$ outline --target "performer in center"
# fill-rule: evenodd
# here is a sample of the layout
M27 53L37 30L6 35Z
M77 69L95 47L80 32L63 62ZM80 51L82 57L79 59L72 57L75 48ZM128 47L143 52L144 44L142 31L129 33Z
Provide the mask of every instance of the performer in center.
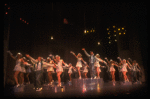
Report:
M89 62L90 72L91 78L96 78L96 74L94 64L95 59L93 51L90 51L90 55L86 52L85 48L82 48L82 49L86 55L88 58L89 56Z

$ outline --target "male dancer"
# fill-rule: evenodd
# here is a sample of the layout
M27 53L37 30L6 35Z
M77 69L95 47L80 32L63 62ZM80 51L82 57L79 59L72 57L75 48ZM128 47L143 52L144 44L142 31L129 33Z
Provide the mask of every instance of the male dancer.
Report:
M96 78L96 74L94 64L95 59L93 51L90 51L90 55L86 52L85 48L82 48L82 49L86 55L88 58L89 56L89 62L90 72L91 78L94 77L92 78Z

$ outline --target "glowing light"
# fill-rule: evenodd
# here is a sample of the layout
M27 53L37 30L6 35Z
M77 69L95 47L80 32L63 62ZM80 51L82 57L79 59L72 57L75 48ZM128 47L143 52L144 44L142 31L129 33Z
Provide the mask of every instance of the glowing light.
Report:
M100 45L100 42L98 42L98 45Z
M124 34L126 34L125 31Z
M89 32L88 30L87 33Z
M25 21L24 21L25 23L27 22Z
M22 21L24 21L23 19Z
M53 36L51 36L51 40L53 40Z
M118 34L121 35L121 32Z
M19 19L22 20L22 18Z
M10 7L7 8L10 9Z
M116 32L116 30L113 31Z
M122 29L123 30L124 30L123 26Z
M108 35L110 34L109 32Z
M111 43L109 40L109 45Z
M92 31L95 32L95 30Z
M109 30L109 28L106 29Z
M116 36L116 35L117 34L113 35Z
M5 6L7 5L6 3Z
M120 28L118 28L118 31L120 31Z
M84 30L85 35L86 34L86 30Z
M4 13L7 14L8 14L8 12Z
M110 37L107 38L110 39Z
M92 30L89 31L92 32Z
M115 26L112 27L115 28Z
M29 24L28 22L27 24Z
M100 87L98 83L97 86L97 91L100 92Z
M116 38L115 41L116 42L117 42Z
M64 92L64 88L61 88L61 92Z

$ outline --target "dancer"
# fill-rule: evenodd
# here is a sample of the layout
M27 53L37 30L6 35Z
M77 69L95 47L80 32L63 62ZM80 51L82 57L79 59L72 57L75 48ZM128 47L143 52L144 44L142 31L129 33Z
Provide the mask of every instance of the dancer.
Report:
M112 79L110 71L110 62L107 58L106 56L105 59L107 62L107 66L106 64L107 70L108 71L106 71L108 75L109 80L113 80Z
M68 71L70 82L72 81L71 75L72 73L72 69L76 69L71 65L73 64L69 63L69 70Z
M35 65L34 64L34 68L35 82L34 84L36 91L41 91L42 90L41 81L42 74L43 70L43 67L51 66L55 66L54 65L46 63L47 62L43 62L43 61L40 56L39 56L37 60L36 60L27 54L26 53L26 57L33 61Z
M85 48L82 48L82 49L86 55L88 58L89 56L89 62L90 72L91 78L94 77L92 78L96 78L96 76L94 64L95 59L93 51L90 51L90 55L86 52Z
M21 64L22 65L23 64L23 60L22 57L21 59L22 55L21 53L17 53L16 57L14 57L12 53L9 51L7 51L14 60L16 60L16 64L13 71L15 71L14 74L14 78L16 83L15 87L19 87L20 85L18 82L18 75L21 71L22 72ZM22 78L22 75L19 76Z
M57 75L58 81L58 85L56 86L61 86L61 79L60 75L62 74L63 70L62 64L66 65L64 61L61 59L60 60L60 56L56 55L55 59L56 57L56 59L53 60L57 63L56 68Z
M100 55L98 54L95 55L95 60L94 65L96 68L97 76L98 80L100 78L100 74L101 70L100 67L103 67L104 69L104 66L102 66L98 63L101 62L107 65L107 63L103 60L100 58L99 59Z
M53 67L51 66L47 68L48 75L49 83L48 85L52 85L53 81L52 73L54 72L54 68L57 68L55 66ZM53 64L55 64L53 60L50 59L52 58L47 57L47 59L48 63Z
M122 64L122 69L121 70L123 74L124 78L125 83L126 82L129 82L127 75L126 76L127 70L127 66L130 70L131 69L129 65L127 64L125 59L121 60L121 58L119 56L118 58Z
M85 62L83 63L86 65L83 65L84 69L83 72L86 79L87 77L88 70L87 67L89 68L88 64Z
M79 79L81 79L81 74L80 69L82 66L82 62L81 61L85 62L83 59L81 54L79 52L77 56L76 56L74 52L71 51L70 53L72 53L77 59L76 67L77 67L79 75Z

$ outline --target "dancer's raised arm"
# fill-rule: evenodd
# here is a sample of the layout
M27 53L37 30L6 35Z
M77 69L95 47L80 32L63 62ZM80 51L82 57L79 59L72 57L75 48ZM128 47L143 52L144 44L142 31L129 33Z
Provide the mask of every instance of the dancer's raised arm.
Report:
M77 59L77 57L73 51L70 51L71 55L72 53Z
M15 60L16 60L16 56L15 58L12 53L9 51L6 52L9 53L11 57Z
M103 60L101 58L97 58L95 55L95 59L98 60L98 61L103 63L107 65L107 63Z
M37 63L38 61L33 58L28 54L26 54L26 57L30 59L31 60L33 61L31 62Z
M90 56L85 49L86 48L82 48L82 49L88 58L89 56L90 58Z

